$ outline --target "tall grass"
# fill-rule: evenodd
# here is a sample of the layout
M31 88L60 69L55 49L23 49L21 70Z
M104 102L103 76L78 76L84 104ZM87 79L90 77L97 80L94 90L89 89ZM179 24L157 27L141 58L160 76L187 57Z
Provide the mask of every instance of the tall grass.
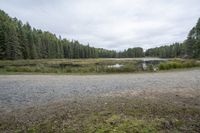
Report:
M159 64L158 68L160 69L158 70L168 70L172 69L185 68L200 67L200 63L194 60L175 60L171 61L165 62Z
M157 69L158 66L159 70L166 70L182 68L187 68L196 67L200 66L200 62L195 60L179 60L163 61L159 63L159 62L155 64L151 63L147 64L147 69L143 71L142 65L143 61L129 60L123 60L101 59L43 59L41 60L22 60L10 61L8 60L4 61L0 61L0 72L6 73L7 72L34 73L118 73L131 72L150 71L154 71L155 67ZM118 68L112 67L108 67L114 65L117 64L123 65L122 66Z
M12 72L39 73L109 73L128 72L133 72L138 71L136 66L138 65L138 61L132 61L122 60L118 61L118 60L98 59L72 59L74 60L66 59L55 59L47 60L49 59L43 60L45 59L41 60L27 60L7 61L0 61L0 71L8 72ZM114 65L116 64L120 64L124 66L119 68L113 68L107 66Z

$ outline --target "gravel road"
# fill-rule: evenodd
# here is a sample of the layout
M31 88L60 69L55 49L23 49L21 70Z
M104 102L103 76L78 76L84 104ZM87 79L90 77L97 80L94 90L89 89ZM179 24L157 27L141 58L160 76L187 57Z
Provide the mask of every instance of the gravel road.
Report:
M16 109L29 107L41 105L54 102L65 99L78 98L83 98L95 96L100 96L120 95L124 93L130 94L139 91L152 91L152 93L156 91L163 92L163 93L168 92L187 90L189 92L193 90L200 90L200 72L199 68L194 70L186 70L167 72L154 73L134 74L124 74L102 75L0 75L0 112L8 112L12 111Z

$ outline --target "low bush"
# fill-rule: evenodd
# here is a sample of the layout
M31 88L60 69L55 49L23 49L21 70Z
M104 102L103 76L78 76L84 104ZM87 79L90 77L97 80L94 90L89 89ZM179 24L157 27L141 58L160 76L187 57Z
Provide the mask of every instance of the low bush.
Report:
M134 72L138 72L143 71L142 66L143 61L125 60L117 60L97 59L92 59L72 60L61 59L59 60L51 60L45 59L47 60L26 60L6 61L0 61L0 72L4 73L6 72L10 72L41 73L113 73ZM144 71L154 71L154 69L165 70L175 69L182 68L187 68L196 67L200 66L200 62L195 60L173 60L169 61L163 61L159 64L147 64L147 69ZM123 65L117 68L115 67L109 67L117 64Z
M200 63L197 62L193 60L187 60L183 61L177 60L173 60L175 61L171 61L160 63L158 66L159 70L168 70L172 69L185 68L189 68L196 67L200 66Z

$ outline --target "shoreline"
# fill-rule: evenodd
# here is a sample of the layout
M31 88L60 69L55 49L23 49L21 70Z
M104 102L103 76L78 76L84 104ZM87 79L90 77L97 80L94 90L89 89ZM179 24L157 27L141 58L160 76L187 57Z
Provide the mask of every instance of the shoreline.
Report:
M54 76L58 75L59 77L59 75L63 76L61 75L72 76L74 75L77 76L75 75L79 76L83 76L98 75L127 75L131 74L129 75L134 74L150 74L163 73L174 72L189 71L196 70L200 70L200 67L195 67L191 68L182 68L176 69L164 70L160 70L155 72L147 71L129 72L124 72L108 73L104 72L106 73L48 73L32 72L1 72L0 70L0 76L9 75L50 75Z

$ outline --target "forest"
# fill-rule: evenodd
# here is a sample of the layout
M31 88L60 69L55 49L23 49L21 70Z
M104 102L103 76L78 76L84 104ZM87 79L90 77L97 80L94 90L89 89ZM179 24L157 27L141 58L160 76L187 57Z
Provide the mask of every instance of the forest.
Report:
M174 58L178 57L183 58L200 58L200 19L199 19L195 27L193 27L191 31L190 31L186 40L182 43L175 43L171 45L167 46L163 46L149 49L145 52L146 57L147 56L155 57L168 58Z
M62 39L61 36L57 37L56 35L51 33L47 31L43 31L38 29L32 28L28 22L24 24L16 18L12 18L7 14L4 11L0 10L0 59L3 60L29 59L59 59L66 58L70 59L93 58L127 58L142 57L146 56L150 57L173 58L179 57L182 58L200 58L200 18L195 27L190 31L187 39L182 43L175 43L171 45L167 46L163 46L149 49L145 51L139 47L133 48L129 48L123 51L118 52L114 50L107 50L102 48L98 48L92 47L88 44L84 45L75 40L70 41L66 39Z

